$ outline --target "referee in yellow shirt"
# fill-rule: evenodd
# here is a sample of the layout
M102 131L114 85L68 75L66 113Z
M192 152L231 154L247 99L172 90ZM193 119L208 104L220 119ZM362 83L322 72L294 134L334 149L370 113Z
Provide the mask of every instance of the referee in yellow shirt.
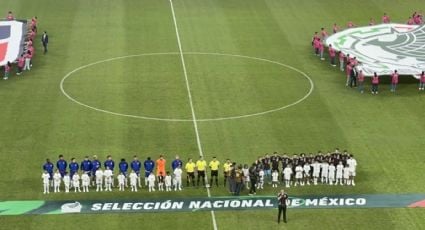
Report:
M187 164L186 162L185 168L187 175L187 185L189 188L189 185L191 182L194 187L195 185L194 177L195 179L194 173L196 165L195 164L192 160L192 158L189 158Z
M212 187L213 183L213 178L215 178L215 182L217 187L219 186L218 183L218 171L220 164L220 163L216 158L214 155L212 162L211 160L209 164L209 165L211 172L210 184Z
M228 179L228 178L230 175L230 171L232 164L230 160L231 159L226 159L226 161L223 165L224 175L224 187L226 187L226 183Z
M202 156L200 156L198 161L196 162L197 174L197 186L199 186L200 179L202 176L202 181L204 187L205 185L205 173L207 165L206 161L204 160Z

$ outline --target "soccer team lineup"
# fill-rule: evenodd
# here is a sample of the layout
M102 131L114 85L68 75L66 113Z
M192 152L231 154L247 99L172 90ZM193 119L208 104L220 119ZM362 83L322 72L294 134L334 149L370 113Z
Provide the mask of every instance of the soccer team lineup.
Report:
M160 191L182 191L182 180L183 168L186 175L186 186L199 187L201 182L203 187L213 185L219 187L218 179L220 163L214 156L208 164L201 155L195 162L191 157L184 165L178 154L171 163L171 167L166 166L167 161L162 154L155 162L149 156L142 164L135 155L129 165L123 157L118 163L118 175L114 177L115 162L109 154L102 165L95 154L90 161L88 155L80 164L72 157L68 169L68 164L63 155L60 154L55 166L48 158L43 166L44 172L41 177L43 181L43 194L49 194L51 186L55 193L60 191L63 183L64 192L68 193L71 187L76 192L81 192L80 186L83 192L89 192L89 187L95 188L96 192L103 191L112 191L112 187L118 187L121 192L130 186L132 192L137 192L138 188L142 188L142 181L149 192L155 191L156 187ZM277 188L280 183L285 184L285 187L310 185L310 182L316 186L319 180L322 184L337 185L355 185L354 180L356 173L357 160L345 150L342 154L338 148L334 152L325 154L320 153L313 155L300 154L291 156L274 154L260 157L251 164L238 164L227 159L222 166L223 184L232 195L239 195L243 186L249 191L249 195L256 195L256 189L263 189L265 183ZM209 185L206 177L207 169L210 173ZM118 183L114 182L116 177ZM142 171L143 164L144 174Z
M425 229L425 184L423 180L423 121L425 110L425 26L422 0L341 2L328 0L208 0L104 0L100 1L4 0L0 5L0 96L0 162L5 163L0 169L0 229L46 229L53 228L74 229L79 220L83 229L145 228L160 229L419 229Z

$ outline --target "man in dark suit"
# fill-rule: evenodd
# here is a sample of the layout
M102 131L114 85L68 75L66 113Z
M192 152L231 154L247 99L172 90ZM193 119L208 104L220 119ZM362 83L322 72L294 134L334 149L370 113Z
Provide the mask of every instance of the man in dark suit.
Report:
M279 192L277 199L278 197L278 223L280 223L280 218L283 213L283 220L285 224L287 222L286 215L287 204L286 204L288 197L288 195L284 192L283 188L280 193Z
M42 36L42 39L41 39L43 46L44 50L44 54L48 53L47 52L47 47L49 40L48 36L46 31L45 30Z

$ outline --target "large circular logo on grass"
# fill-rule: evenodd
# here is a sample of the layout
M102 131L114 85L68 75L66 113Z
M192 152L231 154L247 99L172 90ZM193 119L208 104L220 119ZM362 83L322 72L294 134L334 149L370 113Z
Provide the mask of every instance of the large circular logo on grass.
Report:
M179 53L155 53L131 55L107 59L88 64L75 69L64 76L60 84L61 91L70 100L84 107L104 113L120 116L143 119L165 121L193 121L190 111L188 94ZM301 103L312 93L314 86L312 81L308 75L292 66L275 61L254 57L232 54L185 52L185 60L193 103L198 121L212 121L236 119L262 115L282 110Z
M406 75L419 75L425 68L425 25L383 24L379 25L347 29L332 35L326 41L327 45L331 44L335 49L358 59L360 63L360 67L367 76L371 76L375 72L381 75L390 75L394 70L398 70L399 74Z

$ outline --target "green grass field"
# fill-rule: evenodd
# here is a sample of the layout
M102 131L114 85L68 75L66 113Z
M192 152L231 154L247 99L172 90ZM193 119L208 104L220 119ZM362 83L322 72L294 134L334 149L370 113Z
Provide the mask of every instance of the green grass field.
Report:
M60 90L60 82L67 73L83 65L120 56L159 53L171 54L139 56L100 63L75 72L64 83L63 87L74 99L97 108L117 113L156 118L191 120L192 116L169 0L80 0L66 1L44 0L2 0L0 12L13 11L19 19L38 15L40 32L47 29L50 37L49 53L43 56L38 34L34 67L29 73L0 82L0 163L0 200L47 200L140 199L176 197L207 197L206 189L187 189L179 193L149 193L144 189L136 194L128 192L42 195L41 167L46 157L56 161L58 153L81 160L86 155L96 154L103 160L110 153L117 160L123 156L128 160L136 153L142 160L148 156L155 158L163 152L170 163L176 153L184 158L199 156L194 124L189 121L158 121L112 115L86 108L69 100ZM423 182L423 128L425 95L417 90L416 82L407 77L402 79L396 94L389 93L389 87L382 85L378 97L346 88L343 74L312 54L310 40L313 32L336 23L343 25L351 19L358 25L365 24L373 16L378 22L384 11L395 21L405 22L411 13L423 7L423 0L360 0L356 1L302 0L214 0L208 1L174 0L174 7L183 51L242 55L270 60L292 66L307 74L315 84L310 96L297 105L268 114L237 119L197 122L200 140L207 161L216 156L222 161L227 158L243 163L251 163L257 156L276 151L291 153L326 151L339 147L354 152L359 165L355 187L311 186L287 190L291 195L379 194L423 193L425 186ZM196 119L209 119L240 116L271 110L293 103L309 92L310 82L300 73L280 65L241 57L198 54L184 54ZM425 229L425 212L420 209L397 208L393 209L338 209L292 210L288 212L289 224L276 226L276 210L258 211L216 211L215 216L219 229ZM214 229L210 212L146 214L54 215L0 216L0 229L52 229L59 225L64 229L125 229L129 228L174 229ZM212 196L229 195L224 188L211 188ZM268 186L258 195L273 195L278 191Z

